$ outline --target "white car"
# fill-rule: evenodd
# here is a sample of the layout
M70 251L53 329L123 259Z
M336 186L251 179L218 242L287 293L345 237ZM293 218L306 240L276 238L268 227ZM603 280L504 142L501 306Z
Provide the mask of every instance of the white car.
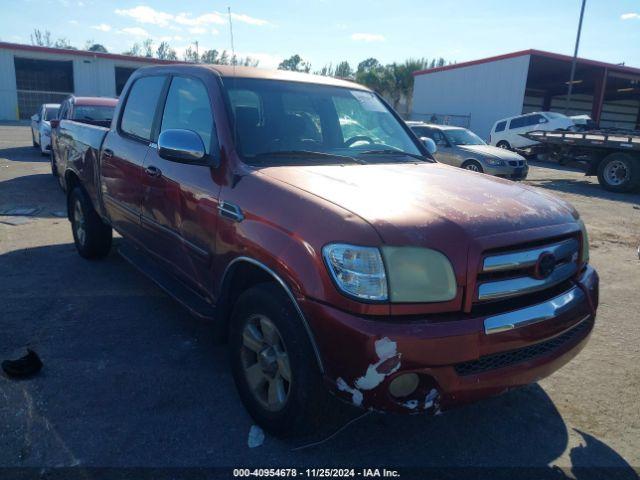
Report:
M502 148L510 149L517 148L524 148L538 143L522 136L521 134L539 130L549 131L558 130L569 130L575 125L572 119L560 113L552 112L534 112L504 119L497 121L492 128L489 138L489 144Z
M42 104L37 113L31 117L31 128L33 147L39 147L42 155L46 155L50 154L51 148L51 129L50 120L57 118L57 116L60 104L51 104Z

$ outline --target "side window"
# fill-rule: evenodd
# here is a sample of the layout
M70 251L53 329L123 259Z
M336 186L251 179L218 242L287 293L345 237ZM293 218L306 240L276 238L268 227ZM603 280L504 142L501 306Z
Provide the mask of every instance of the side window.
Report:
M503 122L500 122L496 125L495 132L500 132L505 130L506 125L506 121L501 121Z
M532 121L532 125L541 124L547 123L549 121L542 115L538 114L532 116L533 120Z
M449 145L448 144L442 132L438 130L433 130L432 133L431 138L435 141L436 145L445 146Z
M210 153L210 148L213 125L213 116L208 95L205 87L200 80L183 77L173 77L168 93L162 118L161 131L169 129L182 129L191 130L199 134L203 141L206 153Z
M125 107L121 119L120 127L123 132L144 140L151 140L152 128L158 100L162 91L166 77L162 76L153 76L151 77L142 77L135 81L128 95Z
M524 127L528 125L529 125L529 117L525 116L521 116L523 117L518 117L511 120L509 128L512 129Z

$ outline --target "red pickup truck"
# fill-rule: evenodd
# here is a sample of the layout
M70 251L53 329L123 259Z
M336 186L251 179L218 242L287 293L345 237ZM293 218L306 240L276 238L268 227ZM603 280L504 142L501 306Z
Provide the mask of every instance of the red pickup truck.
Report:
M588 262L588 241L584 226L573 206L539 189L436 163L425 146L377 94L358 84L332 78L238 67L181 65L144 68L131 75L116 109L111 127L75 125L62 179L68 195L68 210L77 249L84 258L103 258L110 250L113 228L123 236L120 253L198 316L207 319L228 338L231 368L243 403L258 423L274 434L300 432L320 421L332 398L327 392L364 409L432 414L541 379L564 365L584 347L593 328L598 300L598 276Z

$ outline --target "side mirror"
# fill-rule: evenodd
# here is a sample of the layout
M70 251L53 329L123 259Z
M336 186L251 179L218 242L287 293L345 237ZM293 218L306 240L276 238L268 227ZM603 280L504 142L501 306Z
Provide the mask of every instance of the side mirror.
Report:
M158 142L158 152L159 156L168 160L184 163L197 163L202 161L206 154L204 145L201 136L194 131L182 129L170 129L162 132L159 137Z
M60 120L58 119L54 119L50 120L51 129L59 127L60 121Z
M437 151L437 146L433 139L432 139L428 137L421 137L420 139L427 149L430 154L432 155L436 153Z

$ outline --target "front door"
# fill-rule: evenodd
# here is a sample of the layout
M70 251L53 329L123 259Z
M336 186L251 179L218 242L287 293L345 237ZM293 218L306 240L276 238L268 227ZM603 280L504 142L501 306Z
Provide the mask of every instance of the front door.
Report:
M214 171L208 164L180 163L162 158L158 153L158 146L153 144L144 163L142 223L145 237L145 243L153 254L184 280L203 294L211 291L210 268L215 245L215 233L218 216L217 205L220 186L214 179ZM216 146L211 102L205 86L199 78L174 76L168 91L160 125L159 133L171 129L185 129L197 132L203 141L207 157Z
M101 188L103 199L113 226L119 231L134 240L140 240L140 221L142 198L143 164L149 150L159 101L168 77L164 76L139 77L129 91L118 124L117 131L111 130L104 143L101 153Z

